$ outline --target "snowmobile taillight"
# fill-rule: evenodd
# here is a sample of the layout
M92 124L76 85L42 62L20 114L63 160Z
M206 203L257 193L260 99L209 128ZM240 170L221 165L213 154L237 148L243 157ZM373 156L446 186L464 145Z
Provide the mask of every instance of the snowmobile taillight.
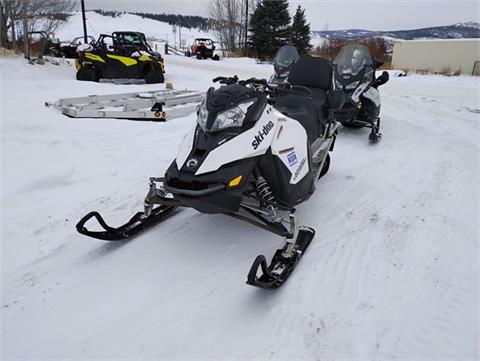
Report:
M233 179L229 182L228 187L234 187L239 185L242 179L242 175L239 176Z

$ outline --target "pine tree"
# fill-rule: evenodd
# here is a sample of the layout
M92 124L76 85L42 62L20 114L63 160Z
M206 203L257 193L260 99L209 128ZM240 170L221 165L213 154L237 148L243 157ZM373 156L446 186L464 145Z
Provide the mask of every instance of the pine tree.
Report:
M294 16L290 34L290 43L296 47L300 54L304 54L308 52L311 48L310 39L311 39L310 32L310 25L306 23L305 13L305 9L302 9L300 5L299 5Z
M264 0L259 2L250 20L250 45L253 50L257 52L257 56L261 59L268 57L272 57L280 47L288 42L290 33L290 16L288 10L288 0Z

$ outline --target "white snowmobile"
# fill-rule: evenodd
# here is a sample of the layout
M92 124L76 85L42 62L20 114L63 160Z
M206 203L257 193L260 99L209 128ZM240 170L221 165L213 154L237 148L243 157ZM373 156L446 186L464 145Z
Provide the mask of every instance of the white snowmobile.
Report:
M250 79L240 82L236 76L232 78L220 77L213 80L224 85L216 89L211 87L197 111L197 123L182 140L176 157L162 178L150 178L150 188L145 200L145 209L132 217L130 221L118 228L108 226L98 212L92 212L83 217L77 225L78 233L105 240L123 240L162 220L178 207L191 207L203 213L221 213L246 221L285 238L285 245L275 253L269 266L264 255L257 256L246 279L248 284L264 288L275 288L281 285L291 273L310 243L315 232L312 228L300 226L294 214L296 205L308 199L315 190L318 179L328 171L330 160L328 152L332 150L335 142L337 124L333 117L333 110L342 107L344 100L344 93L332 91L332 67L325 59L308 57L300 59L291 71L288 80L291 85L272 87L268 85L265 79ZM105 230L101 231L87 230L85 223L94 217ZM275 91L274 102L266 96Z
M335 111L335 116L336 120L346 127L358 128L365 127L371 128L371 132L369 138L372 142L376 142L381 138L380 127L380 113L381 101L378 87L386 83L389 79L388 73L384 71L380 77L375 78L375 70L383 64L382 62L374 61L367 47L359 44L349 44L342 48L334 61L334 77L335 89L344 91L347 99L342 109Z
M286 82L289 75L291 69L297 60L300 58L296 47L289 45L284 45L279 49L274 57L273 61L274 73L269 80L269 84L281 84Z

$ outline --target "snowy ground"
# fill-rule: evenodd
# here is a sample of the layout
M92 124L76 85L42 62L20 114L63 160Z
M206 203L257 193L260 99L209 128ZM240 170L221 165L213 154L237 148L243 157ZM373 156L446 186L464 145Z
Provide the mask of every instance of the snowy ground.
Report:
M28 65L20 58L0 60L1 91L2 209L1 239L2 331L1 356L6 359L94 359L147 358L171 360L177 358L218 359L473 359L479 357L479 256L479 79L468 77L413 76L393 79L382 88L383 139L378 145L368 145L368 130L341 129L332 158L332 167L310 200L297 208L303 224L316 228L316 237L294 274L282 288L271 293L245 285L247 271L257 254L271 255L282 241L277 237L242 222L219 215L203 215L187 209L128 243L106 243L77 235L74 224L90 210L100 210L111 224L121 224L142 207L149 176L161 176L173 158L182 136L195 122L194 115L162 124L108 119L69 119L43 104L63 97L164 88L158 85L124 85L76 82L72 66ZM214 75L269 76L271 68L248 59L227 59L221 63L166 56L167 80L179 88L206 90Z

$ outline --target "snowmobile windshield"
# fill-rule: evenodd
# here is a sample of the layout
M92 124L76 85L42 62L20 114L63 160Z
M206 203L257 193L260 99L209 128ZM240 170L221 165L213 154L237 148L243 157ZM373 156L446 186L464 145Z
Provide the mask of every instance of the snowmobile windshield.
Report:
M334 61L334 66L335 64L337 72L341 75L357 75L360 71L366 67L372 67L372 70L374 64L370 53L367 47L363 45L357 44L349 44L342 48L337 56Z
M293 46L285 45L280 48L277 52L273 60L274 68L275 72L279 75L285 71L300 58L297 49Z

